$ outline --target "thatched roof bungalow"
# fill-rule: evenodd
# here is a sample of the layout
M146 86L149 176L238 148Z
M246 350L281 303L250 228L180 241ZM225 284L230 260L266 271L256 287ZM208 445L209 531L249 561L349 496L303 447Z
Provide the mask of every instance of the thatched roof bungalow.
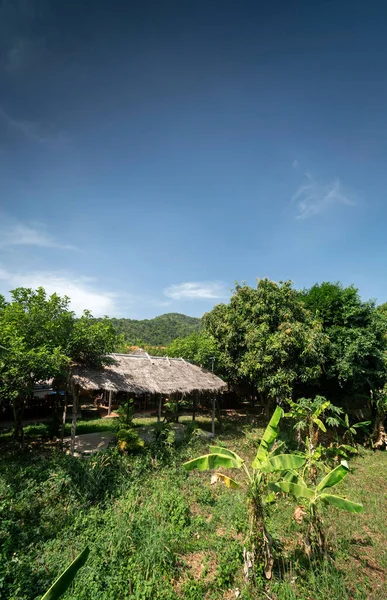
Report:
M208 393L217 394L227 389L226 383L217 376L203 368L188 362L181 358L155 357L145 353L140 355L130 354L110 354L111 363L99 369L76 365L71 368L71 381L81 389L89 391L94 390L105 390L111 392L127 392L135 395L152 394L164 395L179 394L183 395Z

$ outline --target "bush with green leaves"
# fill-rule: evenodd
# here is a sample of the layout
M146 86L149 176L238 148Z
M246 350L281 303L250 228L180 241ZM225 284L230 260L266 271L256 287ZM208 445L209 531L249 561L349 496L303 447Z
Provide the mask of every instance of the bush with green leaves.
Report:
M117 409L118 416L119 414L120 423L124 428L128 427L128 429L132 427L135 410L133 397L126 402Z
M117 432L118 447L121 452L130 453L136 453L141 451L144 447L144 440L141 439L138 433L135 429L122 429Z

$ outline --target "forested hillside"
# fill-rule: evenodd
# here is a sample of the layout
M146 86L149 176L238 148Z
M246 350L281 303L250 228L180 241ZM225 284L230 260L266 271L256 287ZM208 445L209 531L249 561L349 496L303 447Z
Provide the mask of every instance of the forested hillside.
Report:
M135 320L123 318L119 319L115 318L110 319L119 334L123 334L127 342L135 344L140 343L145 343L153 345L167 345L177 338L183 338L191 334L201 330L201 319L177 313L167 313L149 320Z

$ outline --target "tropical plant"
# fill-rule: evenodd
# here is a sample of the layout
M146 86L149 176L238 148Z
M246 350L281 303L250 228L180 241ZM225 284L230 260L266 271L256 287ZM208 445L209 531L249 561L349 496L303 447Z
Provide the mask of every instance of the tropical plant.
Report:
M117 432L118 447L120 451L133 454L141 451L144 446L144 441L139 436L138 432L133 429L122 429Z
M335 487L347 475L349 468L346 461L342 461L340 465L328 473L323 478L314 488L308 487L304 479L295 471L289 471L285 476L284 480L271 484L272 491L276 491L280 490L286 493L292 494L297 499L302 499L307 502L307 511L305 515L307 518L307 528L304 540L305 553L309 556L321 554L325 554L327 549L325 531L321 515L321 508L325 505L331 505L341 509L346 510L352 513L359 513L363 511L363 505L350 501L345 498L326 492L327 488ZM303 511L303 507L299 507L296 513L298 522L302 521Z
M41 600L58 600L66 591L69 587L73 581L77 573L80 569L86 562L90 552L89 548L86 546L84 549L75 559L70 565L59 577L50 588L44 595Z
M126 403L120 406L117 410L119 417L121 426L124 426L130 428L132 427L133 420L135 412L134 403L133 398L130 398Z
M274 493L266 495L267 483L267 476L272 473L301 468L305 461L304 457L293 454L280 454L282 444L273 449L274 444L279 432L279 422L283 414L282 408L277 407L269 422L261 440L256 456L251 465L251 472L247 467L245 461L233 451L220 446L210 446L210 453L184 463L184 468L189 471L194 469L205 470L224 468L241 469L246 477L245 483L247 484L251 521L251 533L250 537L251 551L247 553L247 564L251 560L252 565L262 564L265 576L270 579L272 575L273 563L273 540L267 529L265 519L265 505L275 500ZM213 476L213 481L223 481L228 488L237 488L241 485L229 476L217 471Z
M366 421L353 423L351 424L349 420L349 415L346 413L343 418L337 417L339 424L344 428L344 432L342 436L343 441L347 441L353 445L355 443L355 439L354 439L357 434L359 429L365 431L371 423L371 420Z
M332 427L337 427L339 423L338 415L344 411L339 407L335 406L328 400L325 397L317 395L313 400L309 398L301 398L296 401L289 399L287 401L291 409L284 416L295 421L294 429L297 431L297 441L300 446L302 439L302 433L307 432L309 444L316 447L318 443L319 431L326 432L326 424ZM332 413L327 416L326 413Z
M385 429L384 424L387 414L387 384L385 384L383 388L377 391L374 397L374 401L373 401L376 414L374 426L373 437L373 447L377 449L387 448L387 434Z

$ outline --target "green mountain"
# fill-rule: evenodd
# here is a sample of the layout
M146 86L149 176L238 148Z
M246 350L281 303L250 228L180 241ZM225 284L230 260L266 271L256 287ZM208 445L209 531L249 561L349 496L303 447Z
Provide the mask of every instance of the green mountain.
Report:
M202 322L200 318L191 317L177 313L167 313L148 320L135 320L123 318L112 318L111 321L119 334L123 334L126 341L133 344L146 343L152 345L158 345L163 346L167 345L175 339L179 337L185 337L194 332L200 331Z

